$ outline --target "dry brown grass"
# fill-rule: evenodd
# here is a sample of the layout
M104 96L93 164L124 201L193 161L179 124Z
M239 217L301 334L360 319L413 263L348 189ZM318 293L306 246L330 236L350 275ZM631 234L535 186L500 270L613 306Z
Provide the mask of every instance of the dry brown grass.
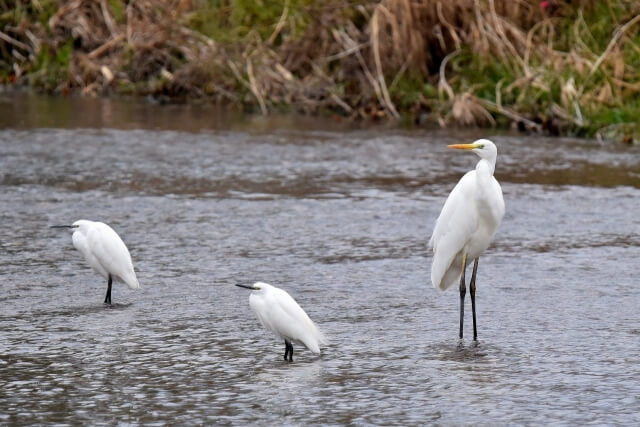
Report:
M380 56L386 58L385 71L395 72L408 66L425 72L436 73L443 58L453 51L461 49L463 45L470 46L480 54L495 54L502 55L522 49L525 45L526 29L531 27L540 17L540 11L534 2L519 0L502 0L490 1L468 0L446 1L416 0L384 0L375 7L371 24L380 28L377 32L371 31L371 37L380 39Z
M282 5L282 12L267 36L251 30L243 40L222 44L188 28L188 17L197 12L191 0L153 0L119 1L125 15L116 18L110 0L64 0L48 22L49 34L37 25L20 24L0 31L0 47L12 55L16 71L31 64L44 44L55 51L71 41L74 47L64 88L76 88L89 96L129 87L139 93L165 94L174 97L195 97L255 106L264 114L280 105L292 105L300 111L313 112L329 108L348 116L378 119L399 117L398 96L392 89L408 75L439 87L436 101L419 96L412 106L403 105L403 112L418 113L424 108L442 124L494 125L500 116L530 130L589 126L584 113L585 105L618 106L640 91L638 64L628 62L628 50L640 51L632 39L640 27L640 5L626 0L607 0L612 16L617 5L620 24L613 29L606 49L597 48L582 12L601 4L592 0L550 1L545 9L539 0L391 0L352 2L333 0L293 11L285 1ZM498 81L483 80L474 61L484 61L479 70L499 65L504 77ZM301 14L309 21L301 33L297 24Z

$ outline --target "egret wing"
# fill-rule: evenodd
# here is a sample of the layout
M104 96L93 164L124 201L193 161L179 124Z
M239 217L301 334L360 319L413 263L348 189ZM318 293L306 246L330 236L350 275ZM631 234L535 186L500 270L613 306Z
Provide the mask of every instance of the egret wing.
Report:
M317 327L307 314L293 298L285 291L281 289L276 289L282 296L279 300L282 310L294 320L293 326L299 327L299 334L300 338L295 338L301 341L310 349L315 352L314 347L317 348L317 352L319 353L319 348L318 344L326 344L326 339L322 333Z
M98 260L104 269L124 282L131 288L136 289L140 287L133 266L129 251L123 241L113 229L104 223L96 222L87 235L87 243L92 253Z
M264 328L271 331L277 336L282 339L292 339L291 329L286 325L292 324L293 320L282 308L276 298L270 293L264 292L260 294L252 293L250 296L250 306L253 311Z
M291 296L285 291L279 288L275 288L261 297L252 295L250 299L250 304L263 326L270 330L283 339L288 339L302 343L314 353L320 353L319 344L326 342L324 337L310 318Z
M478 216L475 204L476 170L468 172L461 178L448 197L437 221L430 241L434 254L431 275L433 286L445 290L458 280L461 273L462 251L472 235L478 226Z
M75 248L82 254L89 265L98 273L106 279L108 278L108 273L102 265L91 249L88 242L87 237L80 231L78 230L73 233L72 237L72 241Z

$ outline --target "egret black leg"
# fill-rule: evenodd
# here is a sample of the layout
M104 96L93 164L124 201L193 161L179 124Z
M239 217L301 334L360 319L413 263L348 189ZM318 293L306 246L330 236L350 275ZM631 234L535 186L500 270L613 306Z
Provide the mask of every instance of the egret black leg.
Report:
M109 273L108 278L108 286L107 291L104 302L105 303L111 304L111 297L112 281L112 277Z
M292 362L293 348L293 347L290 341L286 340L285 341L285 351L284 360L287 361Z
M475 295L476 287L475 282L476 278L476 274L478 266L479 257L475 259L474 264L470 286L470 293L472 305L473 327L474 337L474 341L477 341L476 312L475 301Z
M466 259L466 255L463 255L462 262L462 270L459 289L460 295L460 327L459 336L461 340L463 337L463 333L464 311L464 301L466 293L465 278Z

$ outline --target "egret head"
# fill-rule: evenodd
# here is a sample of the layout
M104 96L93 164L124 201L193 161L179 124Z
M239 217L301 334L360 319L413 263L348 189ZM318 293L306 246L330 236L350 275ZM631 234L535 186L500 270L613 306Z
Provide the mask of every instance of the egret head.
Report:
M93 222L88 220L78 220L74 222L73 225L74 228L79 230L80 231L84 231L88 229Z
M491 141L487 139L480 139L470 144L458 144L448 145L449 149L450 148L465 150L469 150L475 153L480 157L484 159L495 159L497 155L497 148L495 144Z
M262 291L267 289L271 287L272 286L263 282L257 282L252 285L236 284L236 286L240 287L254 291Z

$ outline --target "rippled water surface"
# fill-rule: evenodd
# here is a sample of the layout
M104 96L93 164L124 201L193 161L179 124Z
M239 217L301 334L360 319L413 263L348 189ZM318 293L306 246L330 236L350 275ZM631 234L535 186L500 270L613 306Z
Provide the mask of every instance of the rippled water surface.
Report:
M312 424L640 424L640 288L637 261L640 257L640 148L581 140L420 130L352 129L308 120L263 121L211 116L204 110L107 102L88 108L65 102L3 100L0 104L0 218L0 423L112 424L126 423L307 425ZM458 296L454 289L442 294L431 286L428 238L447 194L462 174L476 164L475 155L446 149L446 144L490 135L500 147L496 175L501 182L508 210L494 244L480 260L477 301L480 342L457 338ZM319 357L297 345L292 365L281 360L285 345L261 329L248 306L248 293L233 284L266 281L288 290L331 340ZM84 218L109 222L129 246L142 288L137 292L115 283L112 308L102 304L106 285L73 248L68 232L47 227ZM467 337L472 331L467 307Z

